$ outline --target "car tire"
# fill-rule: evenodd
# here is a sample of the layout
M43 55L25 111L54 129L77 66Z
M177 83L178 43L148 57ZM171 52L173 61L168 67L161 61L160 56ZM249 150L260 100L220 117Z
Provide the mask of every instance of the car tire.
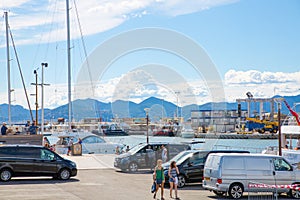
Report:
M180 174L178 177L178 187L180 188L184 187L186 183L186 179L184 175Z
M289 196L295 199L300 199L300 191L298 190L290 190L288 194L288 196Z
M128 167L130 173L131 172L137 172L138 170L138 164L135 162L131 162Z
M243 190L244 192L242 185L237 183L235 183L231 185L228 192L230 197L234 199L240 199L243 195Z
M6 168L7 169L2 169L0 172L0 177L1 181L6 182L10 180L12 176L12 171L11 170Z
M69 172L71 171L65 168L64 168L60 170L58 175L59 179L63 180L67 180L70 179L71 173Z
M225 192L218 191L214 191L213 189L213 192L216 196L221 197L225 195Z

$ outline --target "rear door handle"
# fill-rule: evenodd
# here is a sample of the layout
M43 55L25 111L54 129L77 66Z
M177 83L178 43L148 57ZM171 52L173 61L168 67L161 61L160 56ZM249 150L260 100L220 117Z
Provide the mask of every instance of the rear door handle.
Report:
M276 172L274 170L273 173L274 177L276 174Z

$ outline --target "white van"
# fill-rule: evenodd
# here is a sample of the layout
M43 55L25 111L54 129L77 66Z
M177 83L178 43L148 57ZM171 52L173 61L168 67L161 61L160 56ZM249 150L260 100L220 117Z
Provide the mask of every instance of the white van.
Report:
M277 193L285 193L294 198L300 198L300 191L295 188L295 184L300 184L300 170L297 170L290 165L284 158L275 155L255 154L210 154L206 161L204 169L204 175L202 184L205 189L212 191L217 195L221 196L227 193L232 198L237 199L242 198L243 192L254 191L261 191L272 188L276 188ZM286 187L284 188L279 188L280 187Z

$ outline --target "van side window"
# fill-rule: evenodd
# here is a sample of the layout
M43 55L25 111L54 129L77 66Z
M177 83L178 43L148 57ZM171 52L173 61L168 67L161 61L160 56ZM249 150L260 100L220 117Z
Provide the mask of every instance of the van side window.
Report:
M149 146L146 146L144 147L137 152L138 153L146 153L146 148Z
M41 160L54 160L55 156L51 151L45 149L41 149L41 157L40 155Z
M16 148L8 147L2 147L0 150L0 156L3 157L15 157L17 153Z
M27 147L18 147L17 150L17 156L15 157L26 158L31 158L38 159L39 157L39 149Z
M270 159L266 158L260 158L250 157L246 159L246 164L247 170L255 170L253 171L262 170L270 170L273 168L271 168L272 166L270 162Z
M292 171L292 167L284 160L280 158L276 158L275 160L274 158L274 166L276 171Z
M244 169L244 159L240 157L225 157L223 158L224 162L223 169L226 170L231 170Z
M188 146L186 145L179 145L173 144L168 146L169 148L168 150L170 154L174 155L174 156L183 151L188 149Z

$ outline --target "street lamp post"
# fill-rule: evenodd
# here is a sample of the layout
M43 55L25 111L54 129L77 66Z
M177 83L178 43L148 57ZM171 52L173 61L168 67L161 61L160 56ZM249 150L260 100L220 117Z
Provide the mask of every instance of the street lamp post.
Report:
M42 77L41 90L42 94L41 107L41 113L42 111L41 116L41 134L45 133L44 132L44 67L48 67L48 63L41 63L42 69Z
M278 114L277 118L278 116L278 140L279 146L278 144L279 148L279 156L282 156L282 140L281 136L282 138L281 129L281 103L279 102L277 103L278 107L278 111L277 116Z
M37 70L34 70L35 78L35 82L36 80L35 84L36 94L35 93L36 99L35 105L36 107L36 117L35 126L37 126L38 120L38 75Z
M145 110L146 114L146 120L147 130L146 141L148 145L149 142L149 110L151 109L148 108L143 109Z

